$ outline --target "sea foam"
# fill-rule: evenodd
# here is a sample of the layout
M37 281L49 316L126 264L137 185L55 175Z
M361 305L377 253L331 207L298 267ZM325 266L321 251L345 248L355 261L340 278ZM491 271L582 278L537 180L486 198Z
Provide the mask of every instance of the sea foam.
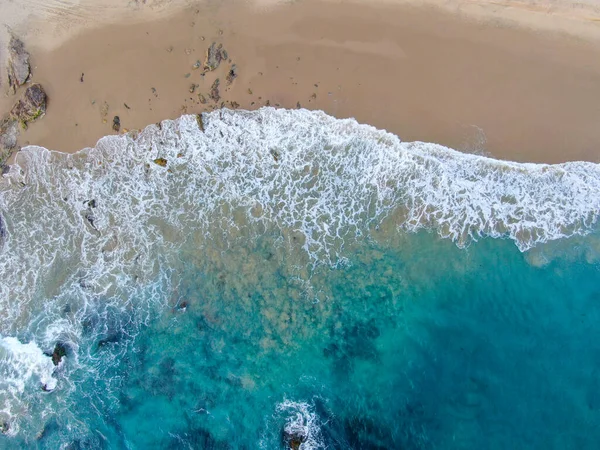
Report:
M102 138L95 147L73 154L64 154L31 145L18 153L17 162L0 181L0 275L4 283L0 284L0 334L14 337L25 331L35 338L36 345L3 340L10 347L30 350L6 353L3 364L16 374L14 380L35 376L43 383L52 383L51 360L40 353L61 340L77 346L84 322L96 314L104 325L112 311L135 311L136 316L127 320L143 324L151 305L165 303L171 289L169 271L178 249L192 235L227 236L250 225L289 231L297 236L312 265L344 262L347 243L378 228L384 220L391 220L396 232L430 229L464 247L483 236L512 239L522 252L542 243L594 231L600 210L600 165L577 161L558 165L518 164L458 152L440 145L418 142L405 143L395 136L349 119L339 120L317 111L264 108L253 112L220 110L198 116L188 115L147 127L142 132ZM20 354L35 359L35 363L21 364ZM130 321L115 328L131 327Z
M600 165L587 162L573 162L557 165L519 164L458 152L440 145L418 142L404 143L396 136L349 119L339 120L317 111L263 108L255 112L220 110L197 117L189 115L148 127L139 134L103 137L96 146L71 155L36 147L25 147L18 155L17 162L0 183L0 214L3 218L4 237L0 273L6 282L0 285L0 304L7 312L0 320L0 331L11 336L31 322L31 316L63 318L62 309L95 308L91 299L115 297L132 298L131 288L154 282L161 269L168 267L167 250L178 248L191 233L213 236L227 234L251 224L292 232L315 264L336 264L343 260L346 243L375 229L387 218L400 232L429 228L463 246L483 236L512 239L522 252L540 243L588 233L595 228L600 210ZM56 298L52 303L30 304L34 295ZM149 303L160 299L163 293L155 290ZM77 305L68 304L75 297L81 299Z

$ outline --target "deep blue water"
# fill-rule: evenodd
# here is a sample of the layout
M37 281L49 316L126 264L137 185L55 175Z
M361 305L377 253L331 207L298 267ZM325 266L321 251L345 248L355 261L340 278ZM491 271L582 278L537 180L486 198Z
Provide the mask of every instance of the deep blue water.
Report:
M151 192L141 186L138 194L98 202L94 208L73 199L84 219L64 206L42 201L54 190L31 177L25 183L50 211L67 208L61 220L84 230L65 237L67 227L50 232L35 245L55 245L58 250L39 253L39 267L21 254L22 259L41 275L30 278L28 308L18 308L19 285L3 284L6 311L0 355L5 404L0 448L87 449L268 449L291 448L290 435L304 449L596 449L600 440L600 249L598 233L559 239L520 250L510 236L463 241L431 226L413 232L397 226L405 204L376 220L353 223L351 234L331 216L326 220L335 239L321 239L318 217L311 231L281 222L286 206L276 205L268 221L248 221L234 202L220 203L209 219L185 215L194 203L181 200L181 181ZM15 237L18 214L35 223L9 196L23 200L15 184L5 188L2 210L8 233L3 255L14 255L37 235ZM91 176L90 186L109 186L117 196L126 188L108 176L118 169L110 166L102 177ZM122 218L131 222L131 237L147 231L138 241L123 233L114 238L110 224ZM64 170L67 187L72 173L99 170L76 162ZM142 220L137 208L146 195L157 201ZM67 354L55 369L50 356L59 341ZM129 196L130 202L120 215L110 211ZM11 338L35 343L29 353ZM50 378L57 384L49 393L40 388ZM81 198L98 193L86 186ZM114 164L131 164L124 157ZM318 244L331 246L324 254ZM176 220L164 211L177 211ZM95 214L90 228L89 211Z

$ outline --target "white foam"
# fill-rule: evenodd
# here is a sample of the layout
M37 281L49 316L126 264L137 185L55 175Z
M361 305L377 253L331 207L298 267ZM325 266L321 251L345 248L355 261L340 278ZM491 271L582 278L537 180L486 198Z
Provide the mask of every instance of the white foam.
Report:
M0 318L0 332L13 335L30 321L32 313L59 320L64 303L78 299L80 309L94 296L132 298L132 286L143 286L169 265L165 258L191 233L227 233L240 226L230 211L245 210L248 221L304 235L304 248L314 262L335 264L345 260L344 245L379 225L388 216L399 228L412 231L427 227L463 246L482 236L511 238L523 252L542 242L588 233L597 223L600 206L600 169L597 164L578 162L555 165L517 164L458 152L433 143L403 143L394 135L348 120L337 120L321 112L266 108L253 112L221 110L203 115L204 131L200 130L194 115L146 128L137 139L129 135L102 138L95 147L71 156L28 146L18 154L18 163L0 183L0 213L4 218L6 234L0 267L0 276L12 282L0 284L0 303L8 312ZM59 297L62 302L31 305L33 292ZM148 302L157 302L166 291L157 285ZM152 163L158 157L168 159L168 169ZM78 267L77 272L56 273L57 267ZM9 294L21 300L8 305ZM96 200L96 208L90 208L88 200Z
M0 252L0 334L14 336L27 328L45 350L61 340L76 350L82 331L83 318L92 313L103 319L108 307L133 313L140 322L147 320L150 307L164 302L170 290L171 271L184 242L188 246L192 236L228 236L251 223L257 229L286 230L287 235L303 236L303 247L314 263L335 264L347 261L345 247L389 219L400 230L432 229L463 247L482 236L511 238L523 252L542 242L588 233L596 227L600 208L600 165L581 162L552 165L518 164L460 153L436 144L401 142L396 136L350 120L338 120L320 112L266 108L253 112L221 110L203 115L203 131L193 115L147 127L140 135L105 136L95 147L70 156L37 147L27 147L18 154L17 163L0 181L0 210L6 234ZM46 376L47 356L31 376ZM167 168L153 163L155 158L166 158Z
M276 411L285 415L286 419L284 430L287 435L296 437L300 439L301 443L299 447L300 450L311 450L325 448L320 427L320 422L318 417L314 410L314 407L305 402L294 402L287 399L277 405Z
M523 252L542 242L589 233L596 225L600 208L600 169L598 164L577 162L555 165L517 164L458 152L433 143L403 143L394 135L348 120L337 120L321 112L266 108L253 112L221 110L203 115L204 131L200 130L194 115L146 128L137 138L129 135L104 137L95 147L71 156L28 146L18 154L18 162L0 182L0 210L7 230L0 264L0 277L12 281L0 284L0 304L7 312L0 319L0 332L13 335L31 321L32 314L58 321L65 303L75 301L76 309L91 308L90 299L101 296L129 301L135 286L147 287L162 269L169 267L168 259L190 233L227 233L242 226L230 211L245 211L246 221L303 235L305 250L316 264L345 262L344 246L378 226L387 216L400 229L411 231L429 227L463 247L482 236L511 238ZM166 291L156 284L147 302L159 302ZM35 294L58 299L53 302L30 304ZM158 157L168 159L168 169L152 163ZM88 200L96 200L96 208L90 208ZM72 268L61 274L56 268ZM9 304L9 297L21 299Z
M27 397L32 394L39 394L40 390L51 391L57 387L57 380L53 376L55 367L50 357L45 355L35 342L24 344L14 337L2 337L0 341L0 413L4 416L4 420L15 421L10 423L9 434L16 434L19 416L27 415L28 403Z

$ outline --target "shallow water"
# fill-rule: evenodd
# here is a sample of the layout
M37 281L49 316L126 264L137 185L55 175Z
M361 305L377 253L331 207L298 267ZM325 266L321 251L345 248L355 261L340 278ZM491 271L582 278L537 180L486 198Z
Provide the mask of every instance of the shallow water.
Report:
M19 165L0 184L0 209L6 229L1 252L0 385L1 448L286 448L286 431L302 441L300 448L400 448L413 449L596 448L600 427L599 251L600 169L590 162L547 166L506 163L460 153L432 144L402 144L395 136L320 113L266 109L253 113L222 111L204 115L199 123L192 115L147 128L140 136L105 137L96 147L70 157L31 147L20 154ZM67 354L56 367L50 356L59 342ZM156 158L167 159L166 168L154 163Z

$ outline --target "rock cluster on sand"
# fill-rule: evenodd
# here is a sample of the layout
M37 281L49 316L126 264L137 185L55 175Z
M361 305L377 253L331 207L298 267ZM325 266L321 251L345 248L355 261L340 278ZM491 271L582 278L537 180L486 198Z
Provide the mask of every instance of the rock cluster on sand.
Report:
M17 139L19 134L19 122L24 129L31 122L45 115L47 99L46 93L40 84L35 83L28 87L21 97L13 107L8 115L0 119L0 168L4 166L11 154L18 149ZM29 59L29 54L25 49L23 42L14 36L11 36L8 51L7 72L9 89L14 94L23 85L31 79L31 73Z
M220 94L219 89L220 81L218 77L213 83L211 87L211 88L209 96L216 104L220 99Z
M7 68L8 72L8 80L9 86L13 93L16 93L17 89L29 79L31 73L30 72L29 54L25 49L23 42L14 36L12 36L9 44Z
M222 48L222 44L217 45L214 41L210 46L207 51L204 65L204 69L208 71L213 71L218 68L222 60L227 60L228 56L227 52Z
M229 85L237 78L238 74L237 68L236 64L233 64L230 69L230 70L227 75L226 78L227 85Z
M12 118L20 122L25 129L28 123L33 121L45 115L46 111L46 103L47 99L46 94L41 85L36 83L28 87L20 100L15 105L11 111L10 114Z

